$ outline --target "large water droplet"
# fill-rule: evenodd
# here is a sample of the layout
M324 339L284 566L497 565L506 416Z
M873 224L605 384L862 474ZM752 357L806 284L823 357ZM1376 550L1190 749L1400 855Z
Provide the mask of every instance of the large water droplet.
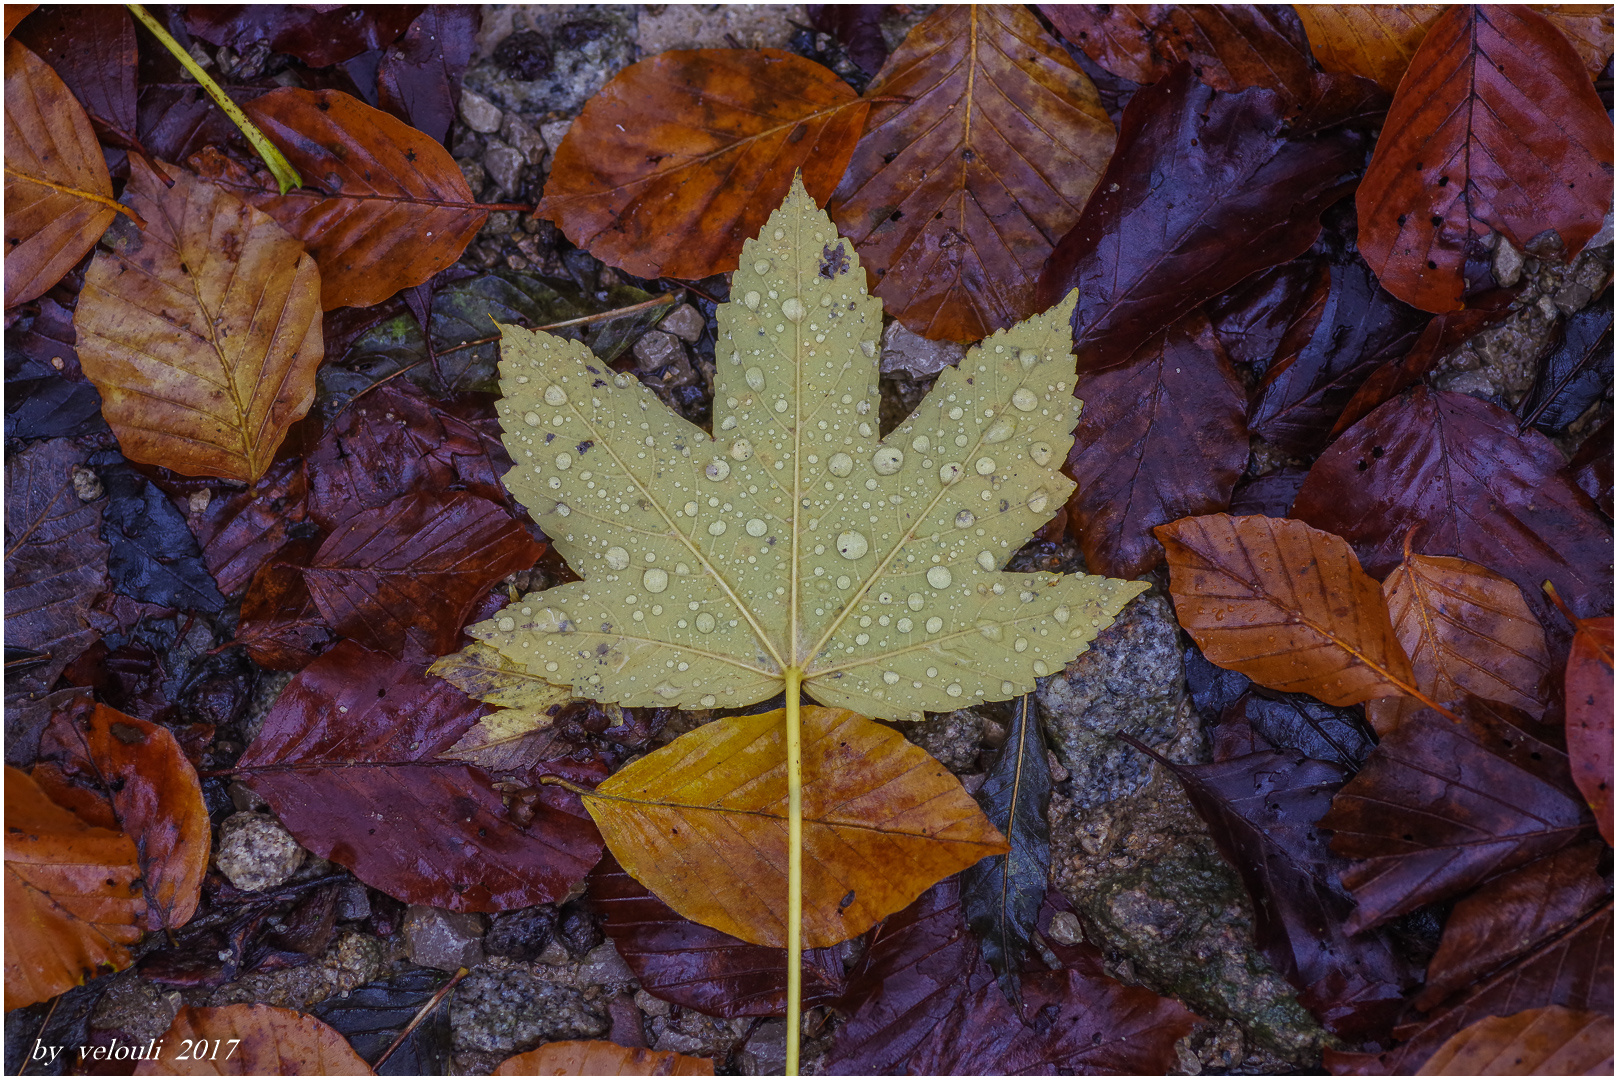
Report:
M1020 387L1012 394L1012 403L1019 411L1028 412L1034 410L1038 404L1038 398L1033 392L1025 387Z
M771 268L771 263L767 260L757 260L753 265L754 272L761 275L767 273Z
M861 558L868 552L868 540L861 532L851 530L840 534L836 542L838 551L845 559L854 560Z
M896 624L896 628L902 633L910 633L914 627L912 621L908 618L900 618Z
M716 458L707 465L704 471L708 479L717 482L725 480L730 474L731 469L729 463L720 458Z
M767 525L762 519L754 518L746 522L745 529L750 536L758 537L764 535L767 530Z
M895 672L890 670L883 673L883 681L888 685L895 685L899 682L900 676Z
M753 455L753 447L750 441L744 438L737 438L731 445L729 452L731 457L737 461L746 461Z
M876 346L874 342L867 340L860 343L861 351L869 358L874 358L876 355Z
M939 617L935 616L928 619L925 628L928 633L937 634L943 629L943 620Z
M946 694L951 697L960 697L964 691L960 683L950 683L945 689Z
M1030 368L1038 363L1039 358L1037 354L1030 350L1022 350L1019 355L1020 364L1025 368Z
M1030 448L1030 455L1036 464L1043 466L1048 465L1052 459L1054 449L1046 442L1035 442Z
M709 525L707 530L710 535L717 537L723 535L726 531L727 526L725 522L721 520L713 522Z
M788 320L795 323L801 321L806 312L805 306L797 297L790 297L782 302L781 309L782 315Z
M753 366L745 370L744 377L747 385L752 389L756 391L762 390L765 384L765 375L761 368Z
M947 463L940 467L939 474L940 480L946 485L952 484L959 479L962 474L962 466L958 463Z
M1017 430L1017 421L1012 417L1007 416L997 419L985 432L983 438L984 443L993 444L1003 442L1010 438Z
M1049 495L1042 489L1038 489L1030 495L1027 501L1027 508L1034 513L1044 513L1049 503Z
M990 476L995 472L996 464L995 460L989 456L979 457L975 463L975 471L982 476Z
M630 557L627 551L621 547L615 546L608 549L605 555L606 562L613 571L621 571L627 569L630 564Z
M828 464L828 469L834 476L845 477L851 474L854 463L852 458L848 454L839 452L833 455Z
M1060 624L1066 624L1071 616L1070 608L1066 605L1060 605L1053 612L1053 618Z
M556 469L565 471L570 468L573 460L570 453L564 452L556 455L554 462Z
M542 418L535 412L529 411L524 414L524 420L528 425L538 427L542 422Z
M652 568L645 571L643 575L643 587L650 593L660 593L668 589L669 577L666 571L660 568Z
M1049 667L1041 660L1035 660L1032 665L1033 670L1035 675L1039 677L1046 677L1049 673Z
M975 516L970 510L962 510L956 516L954 520L955 526L959 529L966 529L971 527L976 521Z
M512 632L515 628L515 620L509 616L504 616L499 619L497 623L498 629L503 632Z
M543 396L546 404L553 406L560 406L566 404L568 400L568 396L561 386L554 384L546 388Z
M947 589L952 583L952 575L950 570L943 566L934 566L927 571L926 579L933 588L940 590Z
M995 569L995 558L992 552L984 550L979 552L976 558L977 563L984 571L991 571Z
M695 625L698 630L703 633L709 633L714 630L716 623L715 617L710 613L706 612L702 612L695 618Z
M912 610L919 611L925 606L925 599L923 595L918 592L909 594L906 600L906 604Z
M926 435L918 435L912 442L912 448L920 453L924 453L928 451L931 445L930 440Z
M573 631L573 626L563 613L553 608L543 608L534 615L532 626L533 630L543 633L566 633Z
M756 311L760 303L761 298L759 293L755 290L748 290L744 295L743 300L744 304L751 310Z
M891 475L898 472L902 468L904 457L902 451L893 447L885 447L878 450L872 460L872 466L875 472L881 475Z

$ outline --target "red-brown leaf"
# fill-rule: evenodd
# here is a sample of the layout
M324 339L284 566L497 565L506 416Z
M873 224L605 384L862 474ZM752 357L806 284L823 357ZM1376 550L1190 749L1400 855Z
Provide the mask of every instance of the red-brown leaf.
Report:
M294 54L311 68L321 68L356 57L362 52L384 48L400 36L421 11L421 5L379 5L364 7L317 5L199 5L186 11L186 26L191 34L214 45L229 45L240 52L255 44L266 44L275 52Z
M288 1009L268 1005L240 1004L209 1008L183 1005L161 1040L164 1051L156 1057L139 1062L135 1075L372 1075L372 1071L338 1032L319 1020Z
M16 39L46 61L74 94L101 135L117 146L131 147L136 129L136 68L137 50L134 24L128 12L117 5L54 5L21 27Z
M244 597L235 641L244 646L254 662L272 670L295 671L302 669L337 638L316 607L303 576L305 567L320 546L320 536L292 540L272 554L255 574Z
M1575 781L1595 815L1597 823L1609 845L1613 844L1613 662L1614 634L1612 617L1578 620L1565 676L1566 736Z
M1450 1038L1422 1067L1418 1075L1477 1076L1484 1075L1610 1075L1613 1070L1613 1023L1611 1015L1593 1011L1579 1013L1555 1005L1520 1012L1508 1017L1490 1017L1478 1021Z

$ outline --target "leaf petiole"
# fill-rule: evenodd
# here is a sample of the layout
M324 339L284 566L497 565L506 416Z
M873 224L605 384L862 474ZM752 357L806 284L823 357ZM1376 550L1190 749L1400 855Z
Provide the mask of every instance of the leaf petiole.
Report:
M785 1075L798 1076L801 1023L802 837L802 752L800 714L800 691L804 673L797 665L787 667L784 674L788 807L788 903L786 960L787 982Z
M4 169L5 173L18 179L103 205L127 216L138 228L146 229L146 221L132 209L108 197L92 192L55 183L46 179L26 174L6 165Z
M130 3L125 5L131 12L169 51L240 129L267 165L278 184L281 195L303 184L300 174L216 82L211 78L152 15L140 4Z

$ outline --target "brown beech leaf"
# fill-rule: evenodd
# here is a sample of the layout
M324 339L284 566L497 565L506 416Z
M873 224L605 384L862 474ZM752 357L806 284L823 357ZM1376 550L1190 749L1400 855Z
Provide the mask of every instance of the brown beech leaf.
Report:
M1395 635L1377 583L1363 572L1353 552L1340 538L1292 520L1257 516L1236 518L1219 514L1185 519L1154 530L1166 549L1177 618L1211 662L1238 671L1270 689L1308 693L1332 705L1349 705L1406 692L1413 679L1410 664Z
M1473 697L1462 702L1459 722L1423 709L1383 738L1363 769L1341 789L1320 826L1333 831L1332 850L1358 861L1341 876L1359 905L1348 925L1352 933L1373 926L1432 902L1454 896L1494 877L1593 835L1593 824L1569 774L1567 754L1534 734L1535 721L1517 710Z
M1613 657L1614 643L1613 620L1609 617L1575 620L1576 629L1565 674L1566 736L1575 781L1587 801L1608 844L1613 844Z
M235 641L244 646L254 662L272 670L295 671L302 669L337 638L316 606L304 578L304 569L320 546L320 536L291 540L270 556L254 575L244 596Z
M313 852L350 868L361 880L402 900L463 911L500 911L562 900L600 856L600 839L575 796L557 787L541 787L533 820L524 827L513 820L489 776L478 767L438 759L474 722L484 709L443 680L345 640L305 668L278 697L259 735L237 764L246 782L270 804L295 837ZM571 781L592 783L603 774L598 764L547 763Z
M294 530L306 533L308 480L302 459L282 453L254 486L238 492L223 488L212 491L202 509L191 509L187 520L201 547L203 559L223 594L234 595L245 590L264 563L290 540Z
M785 1015L786 967L784 950L754 945L682 917L624 872L610 852L589 876L588 900L601 918L602 927L645 990L660 999L710 1015L724 1017ZM804 1007L838 1003L845 989L843 964L837 948L809 949L803 956Z
M1225 94L1195 81L1188 66L1178 66L1163 79L1135 94L1122 114L1117 148L1077 223L1055 246L1040 278L1035 308L1048 308L1076 287L1081 295L1073 321L1079 372L1088 373L1123 365L1145 341L1178 318L1256 272L1302 255L1320 235L1319 214L1350 189L1370 142L1365 134L1352 128L1375 103L1335 83L1325 83L1320 105L1290 120L1282 97L1261 87Z
M1397 637L1411 661L1417 687L1436 702L1451 702L1470 694L1511 705L1540 719L1546 709L1540 686L1550 667L1544 631L1513 582L1481 565L1458 558L1407 554L1405 560L1384 580L1382 588Z
M1294 517L1348 539L1370 574L1384 576L1400 562L1405 535L1416 525L1410 549L1421 554L1458 556L1483 565L1515 581L1542 625L1554 634L1562 631L1540 587L1549 578L1573 611L1586 617L1610 611L1613 587L1611 534L1594 503L1565 475L1562 455L1550 441L1533 430L1518 433L1518 419L1495 406L1464 394L1416 389L1378 408L1339 438L1314 464L1293 505Z
M1556 1005L1520 1012L1508 1017L1490 1017L1476 1022L1450 1038L1420 1069L1416 1075L1484 1076L1489 1075L1607 1075L1613 1071L1613 1016L1597 1012L1575 1012Z
M196 910L212 841L210 821L196 772L170 730L91 702L87 695L56 715L41 741L38 765L31 774L52 800L92 824L124 832L135 841L147 904L146 925L151 930L174 929L185 925Z
M1584 62L1587 71L1592 78L1598 77L1613 54L1613 37L1614 15L1613 6L1605 4L1536 4L1531 6L1560 30Z
M1180 61L1189 61L1202 83L1225 92L1252 86L1265 87L1295 99L1308 96L1314 71L1308 41L1298 15L1286 6L1231 4L1165 5L1053 5L1039 7L1062 34L1110 73L1144 84L1159 81Z
M191 34L214 45L228 45L242 53L255 44L265 44L274 52L294 54L311 68L322 68L348 60L368 50L382 50L401 35L422 10L422 5L400 5L365 6L289 5L199 5L186 11L185 26Z
M619 771L583 799L612 851L626 870L682 915L753 944L781 949L787 938L780 897L786 885L787 801L783 711L709 722ZM831 946L855 936L910 902L935 881L1009 847L952 774L894 730L840 709L807 707L801 713L803 751L803 943L810 948Z
M802 170L804 187L819 204L841 178L870 106L828 68L780 50L707 49L667 51L626 68L585 104L557 151L539 214L557 223L567 237L599 259L641 277L697 278L736 269L744 241L755 236L788 192L795 171Z
M87 271L74 322L81 365L102 396L102 410L126 457L186 474L255 482L267 471L287 431L313 404L315 371L322 357L318 270L300 245L267 216L219 188L171 166L167 178L138 156L130 157L131 176L122 198L149 222L144 232L121 219Z
M49 999L93 977L102 966L120 970L132 961L126 946L140 938L144 912L135 844L121 832L88 824L68 810L55 804L29 775L9 766L5 767L5 1006L7 1010Z
M371 1069L338 1032L318 1019L284 1008L266 1005L238 1004L219 1007L182 1006L162 1039L163 1053L136 1066L135 1075L374 1075ZM189 1043L194 1052L181 1057Z
M1124 368L1080 378L1074 394L1085 402L1066 470L1080 485L1069 501L1089 571L1119 578L1136 578L1162 561L1162 548L1150 530L1180 518L1224 510L1249 455L1245 391L1205 316L1195 312L1147 342Z
M34 4L5 4L4 9L4 34L8 38L17 25L28 15L32 13L40 5Z
M96 244L115 216L111 179L89 118L57 73L16 38L5 43L5 305L9 307L38 297L52 287Z
M128 148L135 147L137 70L137 45L133 21L128 11L117 5L53 5L37 19L30 20L16 38L54 69L84 108L98 133L111 144Z
M251 99L242 108L299 171L309 186L281 194L266 169L250 174L218 154L204 155L196 163L201 172L268 214L306 245L320 268L320 303L324 309L378 304L403 289L419 285L456 261L487 218L454 160L439 142L393 117L337 90L314 91L287 87Z
M509 1058L494 1069L491 1075L508 1076L588 1075L602 1076L631 1075L714 1075L714 1065L711 1059L683 1055L675 1052L623 1046L605 1041L559 1041L545 1044L534 1050Z
M1600 229L1612 190L1612 127L1578 54L1551 22L1526 6L1458 5L1443 13L1421 43L1396 94L1370 165L1356 193L1360 252L1386 290L1415 306L1435 313L1464 307L1464 264L1473 245L1493 229L1521 248L1546 229L1556 229L1570 258Z
M465 492L417 492L347 518L326 540L303 575L315 604L334 631L399 657L413 644L434 657L454 651L463 625L480 597L505 576L533 566L544 550L501 506Z
M1396 90L1427 30L1443 11L1445 5L1388 4L1341 5L1299 4L1293 6L1305 29L1314 56L1325 71L1364 76L1391 93Z
M843 234L853 240L872 283L872 290L903 325L928 338L973 342L1035 313L1034 284L1056 241L1074 225L1113 148L1116 134L1092 82L1022 6L967 5L943 7L913 29L867 91L868 97L908 99L877 104L827 209Z

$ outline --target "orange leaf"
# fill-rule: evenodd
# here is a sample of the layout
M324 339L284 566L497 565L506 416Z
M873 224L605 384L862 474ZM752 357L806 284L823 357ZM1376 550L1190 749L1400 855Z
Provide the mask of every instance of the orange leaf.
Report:
M140 1062L134 1075L374 1075L367 1063L351 1048L343 1036L322 1021L285 1008L262 1005L239 1004L219 1007L182 1006L161 1041L161 1056Z
M545 1044L534 1050L509 1058L494 1069L492 1075L503 1076L554 1075L707 1075L714 1076L714 1067L711 1059L686 1056L674 1052L625 1047L602 1041L563 1041Z
M1613 844L1613 724L1614 632L1612 616L1589 619L1575 619L1575 632L1565 675L1566 735L1574 781L1592 809L1604 839Z
M1587 71L1592 78L1598 77L1613 53L1614 8L1609 4L1537 4L1532 6L1560 30L1583 60Z
M34 4L4 4L4 36L8 38L18 24L40 5Z
M211 825L195 770L168 729L83 699L55 716L40 743L39 762L32 775L52 799L89 822L126 832L136 841L148 905L146 928L154 930L184 926L195 911L211 847Z
M1387 91L1394 92L1430 26L1444 12L1444 5L1387 4L1353 5L1299 4L1293 6L1305 28L1313 54L1324 71L1356 75L1372 79Z
M315 371L322 357L319 278L313 259L270 218L217 187L171 166L171 184L135 155L123 198L148 218L145 232L120 221L89 268L74 320L82 369L101 393L104 415L128 458L192 475L256 482L267 471L288 429L313 404Z
M1290 519L1217 515L1185 518L1154 530L1166 549L1176 616L1211 662L1243 673L1256 682L1275 690L1308 693L1332 705L1346 706L1411 690L1412 668L1395 635L1378 584L1363 572L1353 552L1342 539Z
M1613 130L1577 52L1548 20L1526 7L1460 5L1446 10L1422 41L1395 96L1371 162L1356 194L1360 251L1385 289L1414 306L1437 313L1463 307L1463 268L1470 247L1494 229L1520 248L1547 228L1557 229L1569 257L1578 253L1601 226L1612 193Z
M1526 1010L1507 1017L1493 1016L1479 1021L1450 1037L1421 1068L1417 1075L1479 1076L1500 1075L1611 1075L1613 1068L1613 1018L1602 1013L1573 1011L1558 1005Z
M906 97L909 102L878 104L828 208L840 231L854 241L877 295L904 326L929 338L972 342L1036 312L1034 287L1054 243L1074 225L1117 140L1094 85L1023 6L944 7L913 29L868 90L868 97Z
M137 924L144 913L135 845L123 833L90 825L50 800L31 776L8 765L5 769L5 1006L7 1010L52 998L94 976L103 965L118 970L132 962L126 946L142 936Z
M43 60L17 41L7 40L5 48L5 305L9 307L37 297L53 286L95 245L115 215L110 176L89 118L60 78ZM12 5L7 5L7 34L10 30Z
M557 151L539 215L557 223L568 238L603 261L641 277L699 278L736 269L744 241L757 235L769 215L787 195L795 171L802 169L804 187L821 204L843 174L870 105L822 65L778 50L715 49L666 51L625 69L585 104Z
M487 219L454 160L438 142L394 117L341 92L283 88L245 102L243 109L311 185L282 195L266 170L251 175L216 154L202 154L194 161L201 172L265 212L306 245L321 269L321 305L327 310L344 306L367 307L384 301L401 290L424 283L456 261Z

